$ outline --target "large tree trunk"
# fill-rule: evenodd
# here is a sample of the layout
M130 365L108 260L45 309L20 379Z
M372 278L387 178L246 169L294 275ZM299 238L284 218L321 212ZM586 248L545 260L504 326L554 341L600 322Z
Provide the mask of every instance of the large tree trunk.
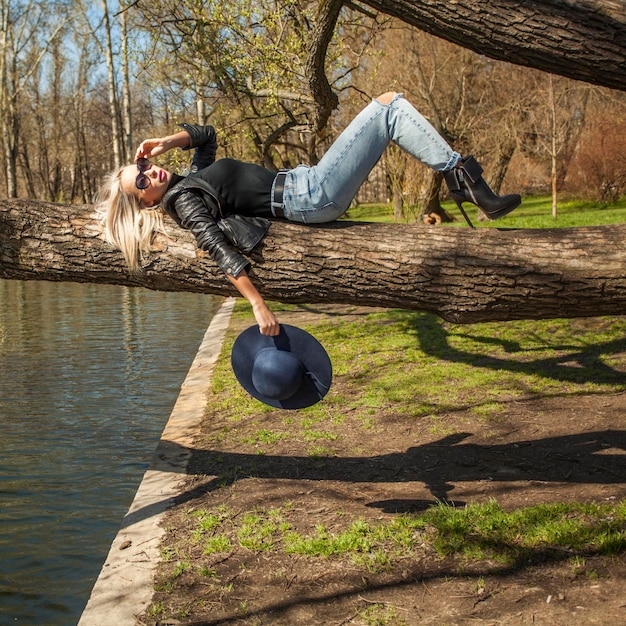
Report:
M392 307L429 311L455 323L625 314L626 304L625 247L626 225L561 229L516 230L448 228L401 224L368 224L341 222L315 227L275 221L262 245L252 255L254 281L268 299L297 303L329 302ZM133 276L126 271L121 255L101 240L92 206L68 206L35 201L5 200L0 205L0 278L106 283L146 287L157 290L191 291L225 295L234 293L225 277L210 260L198 253L191 234L172 225L157 241L158 250L151 254L145 273Z
M363 3L425 31L489 57L542 70L597 85L626 90L626 0L458 0L443 3L439 0L363 0Z

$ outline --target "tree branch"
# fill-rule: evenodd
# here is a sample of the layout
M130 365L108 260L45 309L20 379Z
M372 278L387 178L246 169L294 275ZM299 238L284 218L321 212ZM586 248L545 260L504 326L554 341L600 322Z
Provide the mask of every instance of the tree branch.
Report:
M435 0L359 0L364 4L422 30L492 58L538 69L594 84L626 91L626 0L456 0L452 3Z
M367 224L342 221L315 227L276 221L263 242L251 255L254 282L267 299L293 303L346 303L430 311L449 321L460 323L530 319L622 315L626 310L625 248L626 224L597 227L528 230L471 229L401 224ZM191 234L169 223L166 234L158 237L142 274L133 276L126 271L121 255L102 240L93 207L61 205L35 201L5 200L0 207L0 278L29 279L120 284L160 290L236 295L221 271L197 248Z
M325 73L325 61L328 45L332 39L337 20L344 0L323 0L320 4L317 21L312 34L312 42L309 50L306 68L306 74L309 78L310 91L316 104L313 123L316 131L321 130L325 125L332 112L338 105L338 97L332 90Z

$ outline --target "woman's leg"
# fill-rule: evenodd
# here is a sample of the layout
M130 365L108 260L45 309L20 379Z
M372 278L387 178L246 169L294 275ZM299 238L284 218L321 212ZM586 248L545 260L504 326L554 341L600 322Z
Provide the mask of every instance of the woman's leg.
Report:
M316 165L312 167L300 166L288 173L285 183L284 202L285 217L293 221L308 223L319 223L331 221L340 217L349 207L352 200L390 142L394 142L414 157L435 170L444 171L452 169L461 158L445 141L428 121L400 94L389 92L374 100L354 118Z

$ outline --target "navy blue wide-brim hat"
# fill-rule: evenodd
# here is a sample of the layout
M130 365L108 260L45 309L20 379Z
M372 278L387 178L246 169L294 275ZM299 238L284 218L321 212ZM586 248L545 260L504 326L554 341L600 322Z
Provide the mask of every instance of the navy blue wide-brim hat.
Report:
M315 337L303 330L293 326L280 324L280 335L274 337L262 335L256 325L244 330L237 338L233 346L231 358L232 366L236 377L245 390L257 399L273 407L287 409L296 409L308 407L318 402L327 394L332 382L332 364L324 348Z

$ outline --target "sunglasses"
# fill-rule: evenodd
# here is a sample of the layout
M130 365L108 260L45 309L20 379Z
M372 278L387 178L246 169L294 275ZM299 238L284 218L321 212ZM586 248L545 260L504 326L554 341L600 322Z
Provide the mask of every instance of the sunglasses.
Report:
M152 165L150 161L146 158L141 158L137 159L136 163L139 173L136 178L135 183L136 189L143 190L149 187L151 183L150 179L144 172L148 170Z

